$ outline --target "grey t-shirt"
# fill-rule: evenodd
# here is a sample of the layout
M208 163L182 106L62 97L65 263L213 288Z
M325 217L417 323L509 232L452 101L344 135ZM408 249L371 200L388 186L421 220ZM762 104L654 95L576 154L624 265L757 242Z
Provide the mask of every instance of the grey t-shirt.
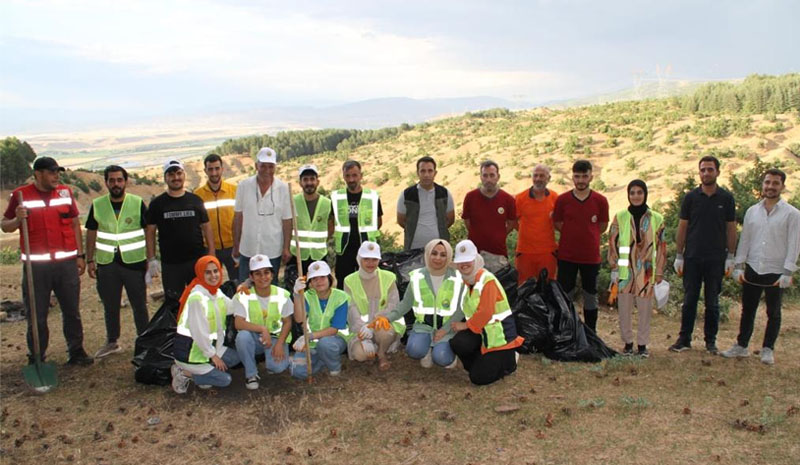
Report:
M429 241L439 238L439 234L435 206L435 189L425 190L417 183L420 206L419 217L411 247L412 249L417 248L423 248ZM397 213L405 215L406 211L405 205L404 192L401 192L398 200L397 209ZM454 211L454 202L450 192L448 189L447 210L448 213Z

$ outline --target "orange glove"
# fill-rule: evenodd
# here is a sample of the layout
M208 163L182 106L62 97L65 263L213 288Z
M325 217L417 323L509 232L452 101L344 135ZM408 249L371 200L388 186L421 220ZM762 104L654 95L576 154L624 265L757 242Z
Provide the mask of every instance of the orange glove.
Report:
M614 282L611 286L609 294L608 303L609 305L613 305L616 302L618 294L618 284Z
M368 327L378 330L391 330L391 325L386 317L378 317L375 321L369 324Z

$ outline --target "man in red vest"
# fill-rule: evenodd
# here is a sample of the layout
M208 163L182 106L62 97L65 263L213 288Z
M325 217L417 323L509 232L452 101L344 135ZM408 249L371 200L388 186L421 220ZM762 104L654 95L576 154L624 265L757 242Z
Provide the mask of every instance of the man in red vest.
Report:
M69 188L59 183L59 173L65 170L51 157L40 157L34 161L34 183L15 188L0 225L3 231L9 233L21 228L21 221L27 221L30 241L30 258L32 266L41 355L44 360L49 338L47 317L51 292L55 293L61 308L63 327L69 356L67 364L85 366L93 363L93 359L87 355L83 347L83 331L79 308L80 277L84 272L86 266L77 206ZM34 363L32 330L29 319L27 338L29 353L29 363ZM23 293L27 314L30 315L30 305L28 301L27 282L23 278ZM22 259L26 260L21 234L20 241ZM19 204L18 191L23 194L23 204Z

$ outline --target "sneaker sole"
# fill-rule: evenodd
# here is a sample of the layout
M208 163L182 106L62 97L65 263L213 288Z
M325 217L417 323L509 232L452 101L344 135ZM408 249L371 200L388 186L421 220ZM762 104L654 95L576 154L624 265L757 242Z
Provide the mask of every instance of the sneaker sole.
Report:
M108 356L118 353L122 352L123 349L121 347L114 350L102 353L98 351L94 356L95 359L101 359Z
M683 346L683 347L674 348L676 347L671 347L668 349L672 352L679 353L691 350L691 347L687 347Z

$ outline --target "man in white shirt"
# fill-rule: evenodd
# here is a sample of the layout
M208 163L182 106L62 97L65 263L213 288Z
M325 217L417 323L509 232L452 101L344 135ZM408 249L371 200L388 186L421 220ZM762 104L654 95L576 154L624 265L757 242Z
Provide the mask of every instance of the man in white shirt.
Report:
M249 259L258 253L270 258L272 268L277 276L281 264L290 258L290 242L292 234L292 219L289 190L287 184L274 176L277 162L276 152L272 148L264 147L258 153L256 163L257 174L240 182L237 188L234 210L234 245L232 256L239 261L239 281L244 282L249 276Z
M745 214L743 227L735 259L736 265L733 278L742 284L742 313L738 338L733 347L720 355L729 358L749 357L748 344L753 331L755 317L762 291L764 291L768 318L761 354L761 362L770 365L774 364L774 345L779 333L781 320L781 301L783 290L792 285L792 274L798 269L797 261L800 250L800 211L779 197L785 186L786 173L778 169L770 169L765 172L762 184L762 200L748 209Z

